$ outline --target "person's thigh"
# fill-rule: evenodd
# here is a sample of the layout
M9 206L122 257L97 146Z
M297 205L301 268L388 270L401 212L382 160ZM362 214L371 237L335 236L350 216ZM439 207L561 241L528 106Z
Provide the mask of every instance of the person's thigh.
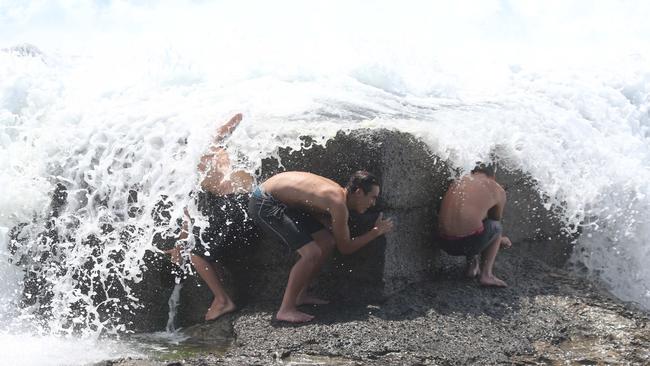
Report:
M291 217L287 216L285 212L285 214L271 216L259 215L259 224L264 230L278 238L291 250L297 250L309 243L313 241L313 238L307 233L302 230Z
M484 220L484 230L482 234L478 236L473 248L472 247L470 251L474 254L478 254L482 252L489 247L492 242L500 237L502 231L502 227L500 222L495 220L488 220Z
M328 253L334 248L335 244L335 240L331 232L326 229L323 229L311 234L312 237L324 253Z
M317 242L313 240L308 243L302 246L296 250L300 256L309 260L316 261L321 257L323 252Z

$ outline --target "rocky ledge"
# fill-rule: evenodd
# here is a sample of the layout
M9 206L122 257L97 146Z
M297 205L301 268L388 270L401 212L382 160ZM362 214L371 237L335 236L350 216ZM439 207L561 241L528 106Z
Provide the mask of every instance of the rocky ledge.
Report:
M363 365L557 364L583 365L646 364L650 361L650 319L646 313L614 298L597 285L532 258L515 244L515 248L497 258L496 273L508 281L510 287L503 289L481 288L475 280L463 278L463 262L454 258L444 258L438 274L431 280L413 284L377 303L369 303L360 298L335 298L329 305L304 309L318 315L315 322L300 326L287 326L274 322L272 318L277 303L254 303L214 323L195 326L183 331L193 337L188 342L210 343L210 339L230 337L230 346L222 353L205 353L174 360L123 360L107 362L113 365L231 365L308 364Z

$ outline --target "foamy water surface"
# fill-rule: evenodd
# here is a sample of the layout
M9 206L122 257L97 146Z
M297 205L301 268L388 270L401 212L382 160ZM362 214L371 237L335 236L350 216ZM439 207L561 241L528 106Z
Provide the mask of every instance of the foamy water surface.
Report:
M237 112L244 113L244 120L227 143L237 166L252 171L281 146L300 146L299 136L308 135L323 143L342 129L387 128L410 132L425 141L433 152L465 170L496 152L510 168L525 171L536 179L540 193L549 197L547 206L562 205L566 223L582 227L572 262L609 286L617 296L650 309L650 222L650 65L647 53L648 28L642 14L649 8L642 2L600 2L549 3L548 10L531 2L483 1L450 5L425 2L406 5L347 3L222 4L163 2L158 4L99 1L95 3L0 4L0 150L0 281L0 352L21 364L84 364L140 352L119 343L94 343L101 334L121 333L125 328L118 320L98 315L111 307L137 306L137 302L110 300L100 306L93 305L92 295L74 288L79 274L117 283L129 292L127 279L138 281L140 264L154 232L151 215L130 212L150 213L163 194L176 203L172 217L180 217L185 204L197 214L187 195L197 183L196 163L209 143L216 127ZM67 186L69 204L52 224L61 232L60 255L40 265L51 280L52 302L45 316L38 304L19 308L23 272L13 264L19 257L9 251L8 232L16 225L29 222L32 233L43 232L53 189L57 183ZM18 253L36 256L51 244L34 238ZM127 245L100 228L107 224L134 234ZM92 234L108 243L98 254L82 242ZM81 259L91 255L98 260L89 274ZM74 304L87 304L83 315L71 309ZM137 203L128 199L131 191L138 191ZM111 264L116 253L124 258L118 265ZM49 24L39 21L55 13Z

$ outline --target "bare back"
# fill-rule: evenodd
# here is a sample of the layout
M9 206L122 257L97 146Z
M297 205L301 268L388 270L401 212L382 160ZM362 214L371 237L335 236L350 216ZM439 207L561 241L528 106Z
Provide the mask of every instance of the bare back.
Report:
M448 190L443 198L439 216L439 229L441 234L452 236L467 236L482 227L482 221L486 218L500 220L505 204L505 191L495 180L481 173L464 176L453 183Z
M344 190L340 185L331 180L311 173L303 172L285 172L276 175L270 178L261 185L264 191L270 194L276 199L291 207L297 207L316 214L331 214L336 208L343 209L347 212Z

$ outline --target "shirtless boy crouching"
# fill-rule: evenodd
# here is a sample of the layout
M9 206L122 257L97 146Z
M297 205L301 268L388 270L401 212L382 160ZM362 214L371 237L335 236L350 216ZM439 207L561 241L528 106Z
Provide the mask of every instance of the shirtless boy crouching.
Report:
M335 246L343 254L350 254L360 249L371 241L393 229L393 224L390 219L384 220L381 214L376 221L374 227L363 235L351 239L348 225L349 209L362 214L375 204L380 192L378 180L371 173L359 171L353 174L345 189L332 180L308 172L288 172L280 173L268 179L253 192L249 205L249 214L257 225L269 234L279 239L285 246L298 253L300 257L291 270L280 308L276 315L276 320L298 323L311 321L314 317L298 310L297 306L304 304L321 304L327 302L307 294L307 288L310 282L318 272ZM331 232L326 228L331 226Z
M478 164L470 174L462 177L451 185L443 198L439 215L439 227L438 234L440 247L450 255L467 257L467 266L466 275L472 278L478 276L480 284L485 286L506 287L506 283L493 274L493 268L496 256L500 247L509 248L512 244L508 237L503 236L501 221L506 201L506 192L496 181L493 166ZM479 254L481 258L479 265Z

